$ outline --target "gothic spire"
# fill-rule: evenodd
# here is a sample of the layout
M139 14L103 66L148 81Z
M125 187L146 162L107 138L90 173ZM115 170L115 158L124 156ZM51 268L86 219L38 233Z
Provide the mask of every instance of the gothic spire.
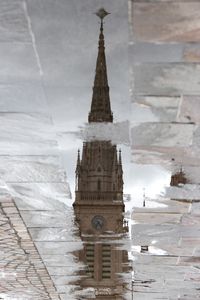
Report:
M99 43L97 60L96 65L96 69L93 90L93 94L92 99L91 108L88 119L89 123L92 122L112 122L113 118L110 105L109 88L108 84L107 73L104 42L103 25L103 19L108 13L102 8L95 14L100 17L101 21L100 31L99 38Z
M78 150L77 161L76 171L76 175L78 175L80 171L80 164L81 166L80 157L80 150Z
M119 149L119 165L122 165L121 150L121 149Z

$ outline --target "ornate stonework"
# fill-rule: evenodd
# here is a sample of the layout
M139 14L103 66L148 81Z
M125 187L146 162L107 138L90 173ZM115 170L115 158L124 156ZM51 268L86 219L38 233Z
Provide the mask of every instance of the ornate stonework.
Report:
M76 169L76 196L74 205L76 216L83 229L88 233L101 233L107 231L117 232L122 230L124 205L123 200L123 175L121 155L121 151L118 152L116 145L112 145L110 141L100 141L96 140L89 142L84 142L81 158L78 150L77 166ZM113 122L113 117L110 102L105 53L103 29L103 22L101 18L98 54L97 58L92 100L90 113L88 119L89 123L97 122ZM96 228L94 223L94 221L96 219Z
M123 233L127 231L123 218L124 207L123 198L123 175L121 154L121 150L118 151L116 146L109 141L104 141L95 140L83 143L82 156L78 150L76 173L76 195L74 205L75 214L79 225L81 237L84 244L84 248L76 253L77 257L86 264L86 269L83 278L79 283L82 288L93 287L96 296L89 299L105 299L121 300L123 292L123 281L119 279L119 273L124 273L127 269L128 256L126 250L117 250L116 248L120 246ZM89 123L96 122L113 122L109 94L109 89L107 77L102 17L101 22L99 41L99 45L91 108L88 119ZM102 8L103 15L106 12Z

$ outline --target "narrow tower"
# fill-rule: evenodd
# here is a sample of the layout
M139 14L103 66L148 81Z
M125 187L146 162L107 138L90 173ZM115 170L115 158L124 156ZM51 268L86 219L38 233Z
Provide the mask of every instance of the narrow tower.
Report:
M91 122L112 122L113 120L110 103L109 90L107 75L107 71L106 62L104 42L103 25L103 19L105 15L106 14L100 14L101 22L99 38L98 57L97 55L96 69L93 89L93 93L91 107L91 112L90 110L88 121Z
M89 299L120 300L124 298L122 296L124 287L124 282L118 275L127 271L128 256L126 250L118 249L119 245L120 233L127 231L127 227L124 227L123 216L124 209L123 196L123 176L121 150L118 152L116 146L109 141L101 141L96 139L92 141L83 143L82 156L78 150L76 173L76 195L74 205L75 216L79 224L81 238L84 246L77 254L80 260L84 262L86 267L84 276L80 282L81 289L92 287L95 291L95 298ZM101 20L98 52L91 107L88 118L89 123L113 122L113 117L110 102L105 53L103 27L103 18L108 14L104 9L100 9L97 14Z
M76 171L76 195L74 205L75 213L77 218L81 224L82 230L88 233L96 234L108 231L121 231L123 220L122 214L124 210L123 195L123 175L121 155L121 150L118 155L117 147L109 141L102 141L94 140L92 141L83 143L82 155L78 152L77 166ZM95 74L91 107L88 118L89 123L113 122L113 117L111 109L109 93L105 52L103 26L103 19L108 14L104 9L100 9L97 14L101 20L99 39L99 43Z

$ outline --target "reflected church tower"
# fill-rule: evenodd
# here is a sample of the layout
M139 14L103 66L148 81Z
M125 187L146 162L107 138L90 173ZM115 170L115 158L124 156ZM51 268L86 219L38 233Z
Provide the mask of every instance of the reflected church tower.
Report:
M86 272L87 277L81 281L81 287L94 287L96 291L96 295L94 299L122 299L123 285L119 279L117 274L127 271L127 252L123 250L115 250L116 246L119 245L119 236L126 232L127 228L124 224L123 179L123 175L121 153L110 141L93 140L93 141L83 143L82 156L78 150L76 173L76 192L74 206L75 215L80 229L81 238L84 243L84 249L80 251L76 254L80 260L84 261L87 267ZM104 9L100 9L97 14L101 20L98 52L91 107L88 118L88 123L100 123L104 122L113 123L113 118L110 102L105 53L103 27L103 19L107 14Z
M96 140L89 142L83 142L82 158L79 151L78 155L76 171L76 195L74 205L76 215L84 231L88 233L93 233L95 234L104 232L108 230L116 232L121 230L121 226L123 222L122 212L124 212L123 193L123 175L121 155L121 151L118 153L116 145L112 145L111 141L101 141ZM99 38L98 57L97 57L95 78L94 81L92 101L88 119L89 123L113 122L113 117L110 102L105 53L103 27L103 18L107 13L102 9L101 22Z

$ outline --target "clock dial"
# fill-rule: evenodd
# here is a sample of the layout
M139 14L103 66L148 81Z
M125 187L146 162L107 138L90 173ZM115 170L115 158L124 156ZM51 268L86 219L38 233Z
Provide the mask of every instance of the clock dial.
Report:
M98 215L96 216L94 216L91 222L93 227L97 230L101 230L103 227L105 223L105 220L102 216Z

